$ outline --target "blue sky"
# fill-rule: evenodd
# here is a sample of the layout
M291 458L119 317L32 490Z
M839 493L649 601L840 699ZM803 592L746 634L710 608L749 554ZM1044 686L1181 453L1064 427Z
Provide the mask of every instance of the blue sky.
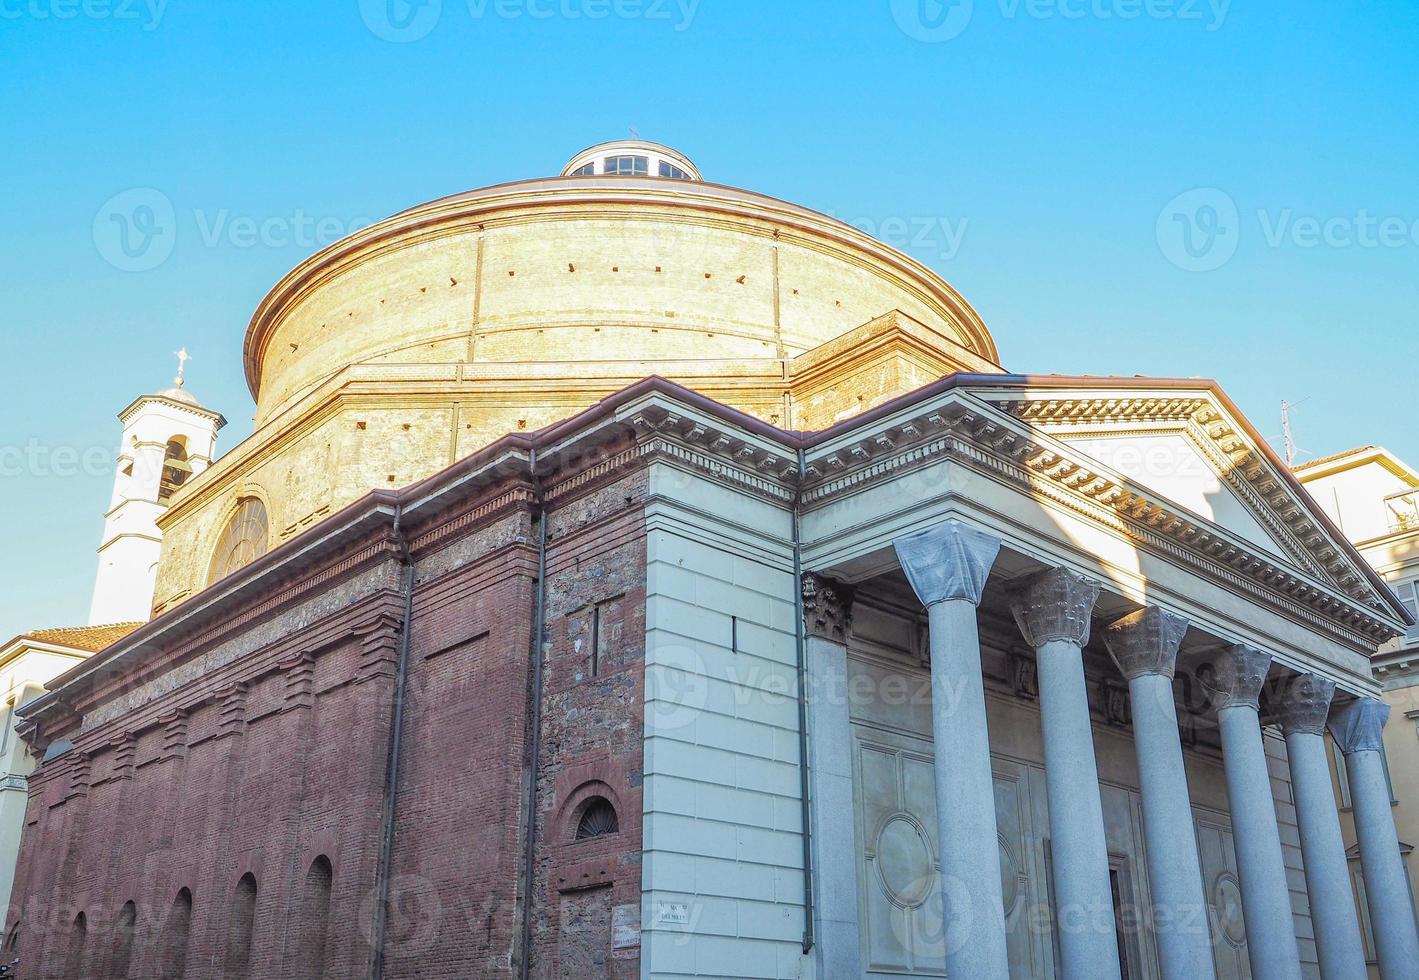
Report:
M0 0L0 79L4 84L0 321L5 410L0 420L0 486L10 518L0 589L0 633L85 621L121 407L171 378L179 345L191 350L190 389L230 418L221 444L228 449L250 433L251 405L239 364L243 330L258 300L291 265L344 231L437 196L557 170L580 147L636 131L687 151L709 178L793 200L876 231L943 274L980 310L1012 371L1217 377L1266 435L1279 435L1279 403L1295 401L1298 443L1318 456L1374 440L1419 463L1413 384L1419 287L1419 6L1405 0L1342 4L1305 0L863 0L851 3L769 3L746 0L465 0L217 3L194 0ZM170 243L126 257L111 213L135 192L172 208Z

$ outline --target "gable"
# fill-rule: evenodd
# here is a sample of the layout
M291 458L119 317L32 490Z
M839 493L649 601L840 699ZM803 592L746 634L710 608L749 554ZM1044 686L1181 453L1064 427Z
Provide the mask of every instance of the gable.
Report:
M1059 436L1063 441L1141 486L1203 518L1224 528L1278 558L1289 559L1286 548L1264 528L1248 505L1225 483L1218 472L1200 453L1191 439L1181 433Z

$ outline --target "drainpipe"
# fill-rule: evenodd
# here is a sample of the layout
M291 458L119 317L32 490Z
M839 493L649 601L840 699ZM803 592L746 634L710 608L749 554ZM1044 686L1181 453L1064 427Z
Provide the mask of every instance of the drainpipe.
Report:
M519 978L528 980L530 972L536 823L537 783L542 744L541 722L543 686L543 634L545 629L547 520L545 502L542 496L539 483L537 498L537 516L539 525L537 581L534 612L530 754L522 832L524 843L524 863L521 873L521 891L523 898ZM536 480L537 451L535 447L531 452L530 468Z
M382 980L384 973L386 927L394 838L394 830L411 640L415 570L408 537L402 526L403 502L396 505L393 530L403 570L403 619L400 636L395 689L392 708L391 734L384 802L381 849L377 871L376 896L371 940L374 951L370 974L372 980Z
M806 646L802 589L802 553L800 521L803 482L806 474L805 452L801 447L798 451L798 487L795 494L792 518L792 530L798 687L798 709L800 768L800 789L803 833L802 838L803 852L805 929L801 948L805 955L813 951L816 941L814 924L815 906L815 894L813 882L812 827L811 822L808 724Z

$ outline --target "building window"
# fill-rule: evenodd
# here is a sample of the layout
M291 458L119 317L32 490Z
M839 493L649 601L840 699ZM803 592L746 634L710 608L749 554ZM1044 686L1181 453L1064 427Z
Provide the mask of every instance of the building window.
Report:
M123 906L116 920L110 964L110 974L115 977L127 977L132 957L136 925L136 907L134 901L128 901Z
M649 157L636 155L634 156L615 156L606 158L603 167L603 175L644 176L649 176Z
M1419 581L1404 581L1388 583L1404 607L1414 619L1419 620ZM1409 644L1419 640L1419 625L1408 629L1405 635L1405 641Z
M235 892L226 948L226 967L223 976L232 980L248 977L253 940L257 895L257 884L253 874L247 873L240 879Z
M328 858L322 854L314 860L307 873L304 889L298 958L301 966L297 976L305 980L319 980L325 976L330 904L333 881L333 868Z
M604 798L594 797L586 804L577 825L575 840L580 841L592 839L619 833L619 823L617 814L612 804Z
M572 172L571 176L591 176L595 175L595 162L588 163Z
M193 902L191 891L184 887L178 892L163 928L159 977L163 980L183 980L186 970Z
M83 976L85 947L87 940L87 921L84 913L80 911L72 923L70 941L65 964L65 976L77 978Z
M215 583L253 562L268 550L269 534L267 510L261 501L252 496L239 500L237 510L222 533L212 560L209 576L209 584Z
M179 438L169 441L166 448L159 492L159 500L167 500L189 479L193 471L189 459L185 441Z
M689 174L683 170L665 161L659 162L659 176L667 178L682 180L690 180Z

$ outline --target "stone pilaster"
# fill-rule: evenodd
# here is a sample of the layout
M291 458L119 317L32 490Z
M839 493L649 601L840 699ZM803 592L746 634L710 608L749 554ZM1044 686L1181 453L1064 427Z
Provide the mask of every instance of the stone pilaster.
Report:
M802 575L802 593L806 635L836 643L845 643L851 626L855 588L849 585L816 573L809 572Z

